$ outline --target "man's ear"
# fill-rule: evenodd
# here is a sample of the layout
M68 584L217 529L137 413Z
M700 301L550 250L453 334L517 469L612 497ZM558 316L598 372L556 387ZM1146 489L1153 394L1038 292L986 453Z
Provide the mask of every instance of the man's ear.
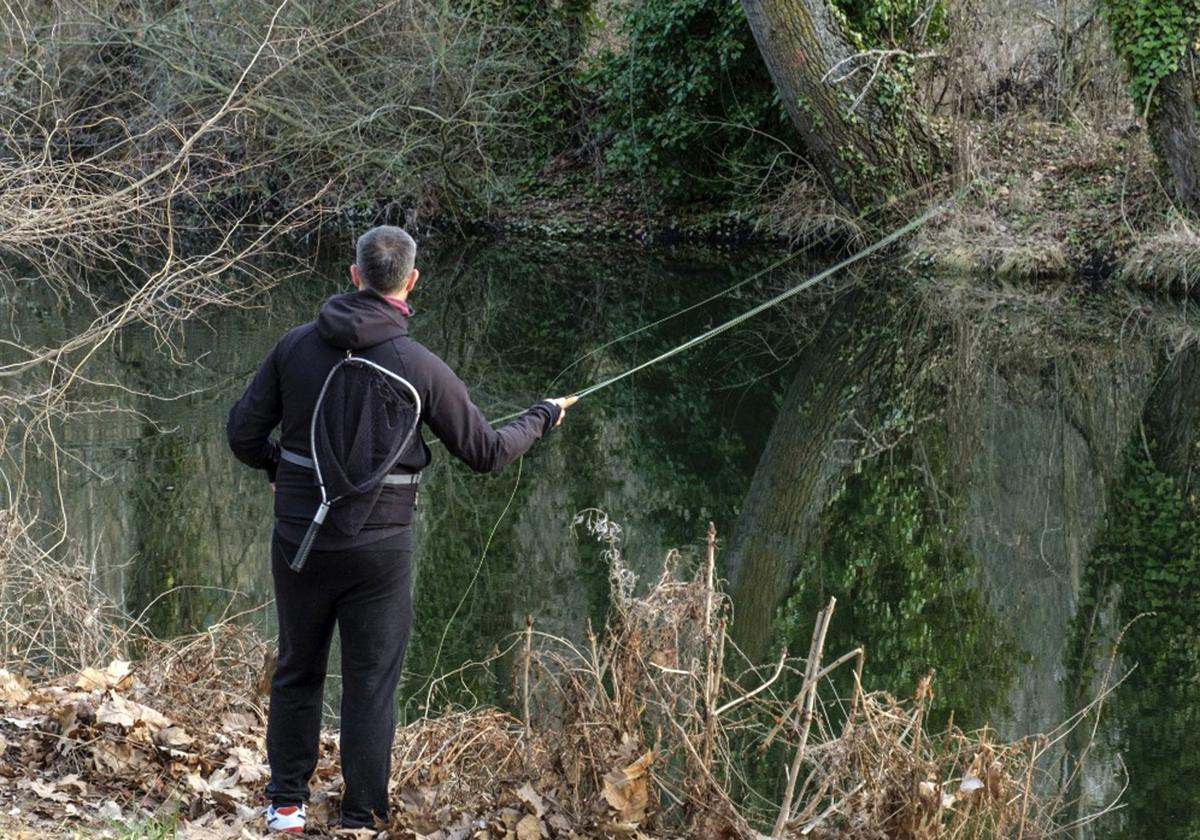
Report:
M410 274L405 287L407 293L412 291L418 281L420 273L418 269L414 268Z
M362 277L357 264L351 264L350 269L350 276L353 284L356 289L362 289Z

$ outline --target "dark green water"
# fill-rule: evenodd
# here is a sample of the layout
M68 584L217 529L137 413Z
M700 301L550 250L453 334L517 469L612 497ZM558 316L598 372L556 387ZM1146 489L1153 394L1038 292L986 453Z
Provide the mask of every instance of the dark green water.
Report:
M406 692L420 692L445 631L438 672L486 655L531 614L543 630L576 637L603 620L608 589L607 570L594 539L571 528L577 511L602 508L622 525L624 552L637 567L654 573L668 549L701 544L709 519L730 533L769 426L781 380L779 352L794 352L785 332L769 325L731 335L581 403L561 430L517 465L493 476L477 476L435 446L435 462L426 473L419 506L415 633L407 663ZM289 327L311 318L327 295L347 289L346 266L331 260L318 272L291 278L265 296L261 309L213 313L175 338L188 364L182 367L162 352L148 329L130 329L96 364L96 376L172 400L120 395L123 406L135 412L73 423L64 433L65 445L80 459L64 489L72 537L101 560L108 590L161 634L184 632L268 601L269 490L264 475L245 469L229 455L224 440L225 414L271 346ZM423 260L411 331L455 368L488 416L502 416L547 396L562 395L652 355L758 299L754 289L596 355L554 380L580 353L719 290L766 259L736 263L710 254L617 252L607 260L562 249L462 243ZM21 318L26 341L50 341L63 330L63 313L43 304ZM471 683L488 701L506 697L505 674L495 671L492 684ZM269 607L246 616L270 634L274 620ZM49 464L35 464L48 500ZM493 526L496 532L486 562L478 562ZM446 626L465 591L468 595L452 625Z
M937 716L973 725L993 724L1008 738L1049 729L1090 697L1119 627L1147 608L1160 616L1139 621L1121 649L1120 668L1140 667L1114 697L1075 792L1082 812L1101 806L1131 776L1127 811L1098 825L1094 836L1200 838L1200 799L1194 779L1200 651L1196 577L1200 564L1193 465L1200 466L1200 360L1193 349L1167 358L1158 320L1187 324L1191 313L1149 307L1131 323L1127 310L1082 299L1070 304L919 284L884 295L855 294L770 315L586 400L521 466L478 477L436 450L419 505L415 632L403 687L406 714L417 713L436 657L439 673L487 655L531 615L543 630L576 638L603 620L608 583L599 545L571 525L581 510L600 507L622 526L624 556L643 574L655 574L667 549L698 550L710 519L722 533L722 567L733 580L738 632L767 659L780 644L803 650L816 608L832 593L841 603L829 650L867 645L869 686L906 694L930 668L938 672ZM102 568L106 588L160 633L186 632L234 612L272 632L267 552L270 495L264 477L238 466L224 446L224 414L275 340L345 285L345 266L328 260L320 271L290 278L251 312L215 312L175 337L188 364L166 357L149 331L130 329L96 361L95 375L168 400L121 394L125 412L72 422L64 431L64 443L77 458L64 485L70 535ZM769 261L768 256L463 242L423 259L412 332L454 366L492 417L614 374L746 308L799 275L782 274L599 353L550 384L580 354L721 289ZM14 316L26 340L51 341L85 314L29 304ZM457 699L505 702L513 687L503 659L465 680ZM33 483L50 499L50 466L30 460ZM478 561L494 527L488 559Z

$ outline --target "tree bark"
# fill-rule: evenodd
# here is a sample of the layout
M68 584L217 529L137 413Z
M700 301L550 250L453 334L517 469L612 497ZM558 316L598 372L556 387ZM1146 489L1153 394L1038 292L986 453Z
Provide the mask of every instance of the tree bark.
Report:
M1147 442L1151 448L1155 466L1175 479L1186 497L1200 491L1200 347L1194 345L1175 355L1157 377L1157 383L1144 409L1143 420Z
M853 46L850 33L827 0L741 0L764 61L803 144L806 155L842 203L857 207L885 202L892 194L919 184L941 165L941 152L907 94L907 86L895 76L885 60L877 66L875 57L852 58L860 52ZM854 66L863 68L851 75Z
M857 300L847 299L837 305L816 340L804 352L758 464L734 532L729 557L730 588L736 620L731 627L732 638L752 660L768 655L774 616L791 591L793 581L810 549L819 542L819 518L853 464L852 440L858 435L852 419L868 419L876 397L879 343L851 325L870 323L873 313L862 310Z
M1195 77L1195 52L1188 55L1177 70L1159 82L1149 114L1149 122L1154 141L1169 175L1176 200L1190 211L1200 213L1200 115L1197 108L1197 89Z

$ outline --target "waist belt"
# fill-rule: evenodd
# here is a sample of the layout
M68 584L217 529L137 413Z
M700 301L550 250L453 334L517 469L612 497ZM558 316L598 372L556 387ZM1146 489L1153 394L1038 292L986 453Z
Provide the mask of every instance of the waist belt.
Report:
M405 486L418 484L421 478L422 473L390 473L384 476L381 483L390 486ZM280 457L282 461L286 461L294 465L311 470L315 468L313 460L307 457L286 449L281 448Z

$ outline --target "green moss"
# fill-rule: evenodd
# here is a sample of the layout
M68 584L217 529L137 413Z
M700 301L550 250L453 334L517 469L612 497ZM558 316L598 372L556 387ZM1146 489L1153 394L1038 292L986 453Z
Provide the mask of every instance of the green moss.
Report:
M1200 502L1145 457L1140 440L1135 443L1123 479L1112 498L1106 527L1089 567L1074 640L1071 671L1080 702L1091 698L1096 662L1107 659L1108 636L1128 625L1120 651L1123 665L1135 666L1111 703L1109 725L1139 795L1130 798L1121 826L1110 826L1100 835L1115 838L1155 837L1164 840L1190 840L1200 835L1200 800L1180 795L1200 773ZM1099 617L1114 606L1118 626L1104 629Z
M823 516L818 544L806 559L775 625L777 637L793 651L805 649L815 611L833 594L839 600L826 649L837 654L860 645L866 647L871 684L901 695L911 692L929 670L937 671L935 721L946 719L952 709L960 725L984 724L997 708L1012 679L1018 659L1017 649L976 588L976 564L947 518L943 500L937 499L914 451L901 447L873 460L848 480ZM896 435L911 432L911 414L895 412L889 424Z

